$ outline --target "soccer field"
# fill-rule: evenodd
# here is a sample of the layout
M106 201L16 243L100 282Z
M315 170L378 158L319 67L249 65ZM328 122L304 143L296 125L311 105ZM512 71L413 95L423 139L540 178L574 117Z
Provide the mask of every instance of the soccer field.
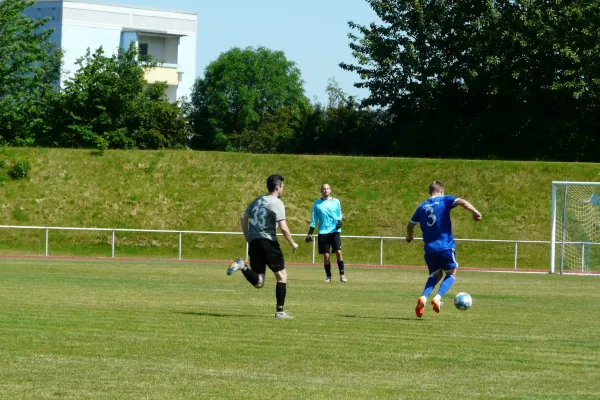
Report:
M322 268L290 265L286 309L295 320L274 320L275 282L270 274L264 289L253 289L239 273L227 277L225 265L167 262L18 259L0 259L0 399L502 399L597 399L600 392L600 290L600 277L458 271L458 278L438 315L428 306L422 319L415 318L414 307L426 278L426 270L346 268L349 283L324 283ZM473 309L459 312L451 305L453 295L461 290L473 295Z

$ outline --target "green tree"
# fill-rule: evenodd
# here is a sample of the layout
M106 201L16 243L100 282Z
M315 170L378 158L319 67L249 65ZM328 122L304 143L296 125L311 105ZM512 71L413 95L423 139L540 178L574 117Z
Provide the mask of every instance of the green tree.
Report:
M326 88L329 103L325 106L316 103L309 114L305 117L303 125L298 136L297 152L308 153L358 155L388 155L391 150L390 143L386 142L387 136L384 130L386 114L383 110L377 110L361 106L360 101L344 92L335 79L330 79Z
M169 103L165 95L166 83L158 83L148 84L145 79L145 71L156 66L155 62L139 63L136 45L132 43L128 50L120 48L116 54L107 57L101 47L93 53L88 49L85 55L77 60L78 70L65 83L61 98L55 109L55 130L44 138L44 145L63 147L104 148L138 148L151 149L181 147L187 146L189 136L186 120L180 107L176 104Z
M294 153L296 146L295 139L297 130L299 126L293 114L293 111L288 107L277 109L273 112L264 114L260 125L253 129L245 129L240 133L231 134L228 138L229 142L228 147L234 150L255 153Z
M191 100L191 119L195 135L193 142L195 148L224 150L229 148L235 150L237 144L246 143L245 148L251 148L246 140L229 140L231 134L257 136L249 133L259 130L270 137L277 136L275 132L264 132L268 127L260 127L266 120L269 126L281 128L281 122L286 120L293 124L301 119L303 111L309 107L309 102L305 95L300 71L294 62L287 60L283 52L270 50L263 47L255 49L250 47L245 49L234 48L220 55L218 59L208 65L203 78L198 78L193 88Z
M473 2L458 2L447 0L367 0L382 21L365 26L349 22L356 33L351 34L351 47L357 60L356 64L341 64L342 68L357 72L362 80L356 86L368 88L371 94L365 103L383 107L390 111L399 126L392 130L403 145L396 154L424 156L497 157L504 158L586 160L598 159L598 142L596 137L600 74L600 17L600 0L529 0Z
M60 77L61 60L62 54L49 39L52 33L52 29L43 29L44 24L50 19L32 20L23 13L26 9L34 4L35 0L0 0L0 145L34 145L36 135L44 134L49 128L48 106L58 93L57 83Z
M131 125L133 125L133 138L138 149L153 149L168 148L175 149L188 147L191 130L185 112L178 103L169 102L166 95L167 83L160 82L144 86L143 91L133 104L133 116Z

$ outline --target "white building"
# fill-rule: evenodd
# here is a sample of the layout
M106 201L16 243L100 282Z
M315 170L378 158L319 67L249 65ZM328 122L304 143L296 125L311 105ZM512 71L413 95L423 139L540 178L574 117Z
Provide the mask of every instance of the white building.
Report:
M38 19L46 17L52 17L46 25L55 29L52 38L64 52L64 72L61 82L76 71L75 61L84 55L88 48L93 52L101 46L107 55L117 53L119 46L127 48L132 41L136 42L141 54L151 55L160 62L159 66L148 72L146 77L149 82L166 81L169 85L167 92L170 102L185 96L189 97L196 75L196 48L197 14L190 12L181 12L97 3L88 1L64 0L38 0L35 5L26 10L25 14L29 17Z

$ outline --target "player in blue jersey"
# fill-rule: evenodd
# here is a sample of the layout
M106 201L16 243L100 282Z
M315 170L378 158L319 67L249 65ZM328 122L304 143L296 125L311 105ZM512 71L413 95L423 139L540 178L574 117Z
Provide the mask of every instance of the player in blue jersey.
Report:
M319 226L318 233L318 242L319 254L324 254L324 267L326 275L325 282L330 283L332 278L330 258L331 248L336 254L337 262L340 275L340 282L347 282L347 278L345 277L344 264L341 248L341 240L340 235L342 224L342 218L341 205L338 199L332 197L330 185L325 182L321 187L321 197L313 202L312 215L308 233L306 239L307 244L313 240L312 236L317 225Z
M456 259L455 246L450 215L452 209L459 206L471 212L475 221L481 220L482 214L470 203L463 199L445 195L444 183L435 181L429 185L430 198L421 203L416 210L407 226L406 241L410 243L414 238L414 227L419 224L423 234L424 248L424 256L429 272L429 276L422 294L418 301L415 311L418 318L422 317L427 298L431 294L438 282L444 278L437 293L431 303L435 312L439 314L442 303L441 298L452 286L456 278L456 270L458 266Z

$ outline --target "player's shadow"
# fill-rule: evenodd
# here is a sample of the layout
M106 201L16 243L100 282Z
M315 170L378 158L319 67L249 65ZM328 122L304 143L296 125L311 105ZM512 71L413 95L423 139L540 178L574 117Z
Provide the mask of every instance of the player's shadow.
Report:
M385 320L402 320L411 321L418 320L414 318L398 317L382 317L364 316L347 314L343 314L338 316L348 318L366 319Z
M227 318L251 318L258 317L253 315L239 314L226 314L220 313L198 312L188 312L174 311L174 313L183 315L202 316L212 317Z

